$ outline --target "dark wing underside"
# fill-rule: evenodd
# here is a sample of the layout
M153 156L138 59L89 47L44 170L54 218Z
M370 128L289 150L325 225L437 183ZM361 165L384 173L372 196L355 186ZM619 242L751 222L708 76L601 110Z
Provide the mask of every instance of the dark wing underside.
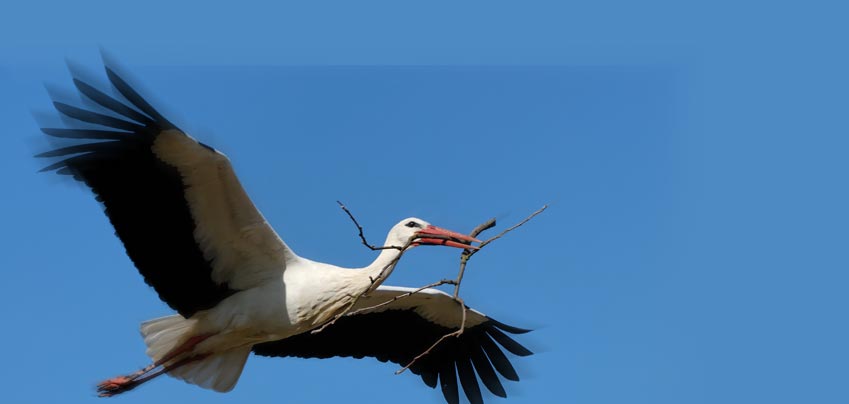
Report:
M73 82L82 94L97 104L94 112L55 101L54 105L59 112L77 121L68 128L42 128L43 133L54 137L71 139L69 146L43 153L37 157L60 157L64 158L41 171L56 170L88 185L105 208L105 212L126 249L127 253L148 284L156 290L162 300L186 318L198 311L210 308L234 292L225 284L214 282L211 277L212 265L205 257L194 236L196 225L184 194L185 185L177 169L158 158L151 150L154 140L164 131L177 128L163 117L120 77L107 67L106 72L111 83L129 103L122 102L77 79Z
M389 361L404 366L427 349L442 336L454 330L433 323L423 318L412 309L375 312L340 318L336 323L315 334L307 332L282 340L255 345L252 352L262 356L311 358L352 357L356 358L373 357L383 362ZM425 384L433 388L439 383L446 401L452 404L459 403L458 378L470 403L483 403L478 378L493 394L506 398L506 393L497 374L509 380L518 381L519 377L502 348L516 355L525 356L532 353L503 332L523 333L528 331L489 320L476 326L469 328L458 338L447 338L430 353L417 361L409 370L420 375Z

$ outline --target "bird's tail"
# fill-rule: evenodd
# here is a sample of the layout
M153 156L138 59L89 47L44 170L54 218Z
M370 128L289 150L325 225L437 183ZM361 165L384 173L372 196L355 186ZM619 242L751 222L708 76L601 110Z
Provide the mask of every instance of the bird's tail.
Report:
M160 362L168 355L192 336L195 321L186 319L179 315L173 315L145 321L141 325L140 330L147 348L146 353L154 362Z
M194 352L190 349L184 354L174 356L175 351L179 351L186 346L188 341L197 340L193 345L208 337L196 335L194 326L196 321L192 319L186 319L179 315L173 315L150 320L142 323L141 330L147 349L146 353L154 362L165 366L167 373L171 376L199 386L221 392L230 391L236 384L251 350L250 346L240 347L218 352L205 353Z
M192 384L219 392L227 392L234 388L240 376L251 350L250 346L231 349L206 356L199 360L193 361L168 372L170 376L180 379Z

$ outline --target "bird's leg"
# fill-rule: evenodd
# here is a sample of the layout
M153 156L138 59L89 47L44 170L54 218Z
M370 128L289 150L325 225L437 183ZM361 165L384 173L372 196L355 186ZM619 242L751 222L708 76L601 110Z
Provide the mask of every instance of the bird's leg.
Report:
M139 376L149 372L156 367L148 370L133 378L129 376L116 377L99 384L97 389L99 397L109 397L129 391L148 381L149 381L163 374L174 370L188 364L208 358L209 354L202 354L196 356L188 357L168 366L160 366L157 370L142 377ZM153 366L151 365L141 371Z
M215 334L205 334L191 337L168 353L161 359L131 374L108 379L97 386L98 390L100 396L106 397L128 391L142 383L170 370L185 364L187 360L194 361L202 359L205 355L189 357L169 366L162 366L186 352L190 352L194 347ZM147 374L161 366L163 367L150 375Z

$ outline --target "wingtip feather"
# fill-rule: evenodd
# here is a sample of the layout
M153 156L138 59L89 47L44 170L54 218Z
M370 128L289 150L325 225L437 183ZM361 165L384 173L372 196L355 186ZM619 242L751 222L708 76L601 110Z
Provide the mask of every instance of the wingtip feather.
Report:
M533 354L532 352L496 328L491 328L487 330L488 334L494 339L502 346L510 352L515 355L520 356L528 356Z
M512 334L524 334L533 330L531 329L525 329L513 326L508 325L494 319L487 317L488 321L490 321L494 326L503 331L508 332Z

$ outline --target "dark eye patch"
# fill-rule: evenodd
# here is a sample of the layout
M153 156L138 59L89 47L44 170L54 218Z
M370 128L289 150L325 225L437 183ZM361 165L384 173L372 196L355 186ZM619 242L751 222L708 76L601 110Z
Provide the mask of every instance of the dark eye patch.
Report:
M417 227L422 227L419 224L413 221L411 221L405 224L406 227L414 228Z

